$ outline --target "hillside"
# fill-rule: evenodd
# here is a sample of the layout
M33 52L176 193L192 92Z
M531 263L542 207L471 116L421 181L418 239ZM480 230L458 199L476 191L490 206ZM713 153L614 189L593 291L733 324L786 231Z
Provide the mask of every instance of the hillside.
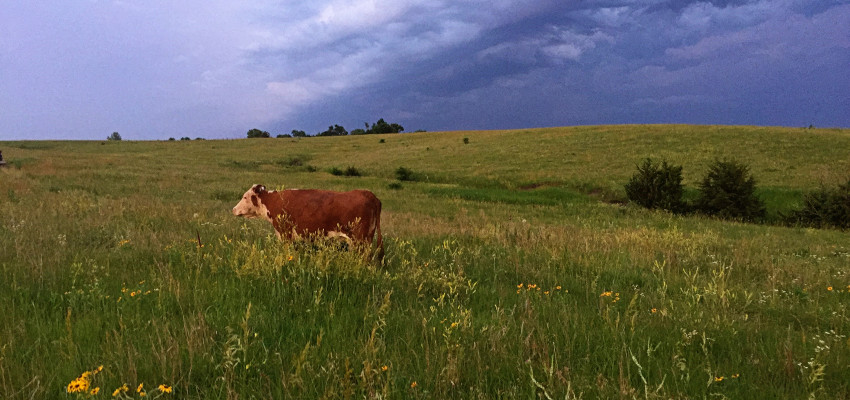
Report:
M171 385L175 398L518 398L705 398L850 398L850 314L850 242L846 232L736 223L648 211L624 204L624 185L645 156L684 166L685 184L693 188L713 160L727 158L747 162L772 213L795 208L804 191L848 180L850 130L708 126L656 125L550 128L515 131L444 132L295 139L256 139L156 142L0 142L8 167L0 169L0 303L7 317L0 327L0 398L63 398L72 380L103 365L91 382L105 398L124 383L132 389L143 383L152 397ZM371 189L382 201L387 260L381 268L331 243L279 243L267 222L235 218L229 211L254 182L273 188ZM361 176L336 176L329 170L355 167ZM413 181L396 181L399 166L412 171Z

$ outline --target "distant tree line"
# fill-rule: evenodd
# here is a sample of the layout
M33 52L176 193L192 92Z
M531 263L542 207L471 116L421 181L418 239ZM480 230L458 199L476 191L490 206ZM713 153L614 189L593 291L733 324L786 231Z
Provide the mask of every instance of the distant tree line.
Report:
M350 132L346 130L343 126L336 124L329 126L327 130L317 133L312 136L338 136L355 135L378 134L400 133L404 131L404 127L396 123L388 123L382 117L376 122L370 125L368 122L364 123L366 129L362 128L355 129ZM268 138L272 136L269 132L258 129L252 129L247 132L247 138ZM292 130L290 134L280 134L275 136L278 138L289 138L294 137L301 138L311 136L302 130Z

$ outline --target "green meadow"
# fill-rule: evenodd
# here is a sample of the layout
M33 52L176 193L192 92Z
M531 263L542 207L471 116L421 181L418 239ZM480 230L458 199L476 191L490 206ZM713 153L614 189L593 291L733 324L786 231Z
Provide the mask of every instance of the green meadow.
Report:
M668 125L608 126L306 138L187 141L0 142L7 165L0 174L0 399L154 398L197 399L498 399L850 399L850 237L847 232L783 226L779 216L799 206L804 192L848 181L850 130ZM238 219L229 212L247 189L258 182L270 188L371 189L382 201L386 262L379 267L334 241L280 242L267 221ZM715 159L736 159L749 165L773 223L751 224L651 211L627 204L623 186L646 156L681 166L689 196ZM335 176L328 171L355 167L361 176ZM396 180L399 166L412 171L411 181Z

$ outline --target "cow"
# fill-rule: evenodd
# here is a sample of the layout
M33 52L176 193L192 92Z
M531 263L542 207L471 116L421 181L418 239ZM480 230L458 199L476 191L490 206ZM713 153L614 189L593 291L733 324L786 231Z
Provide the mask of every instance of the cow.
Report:
M370 248L375 240L376 258L380 263L384 251L380 227L381 201L369 190L356 190L345 192L307 189L293 189L278 191L268 191L264 185L254 184L243 196L239 202L232 210L233 215L249 218L263 218L272 223L278 238L291 240L302 237L321 236L344 239L348 242Z

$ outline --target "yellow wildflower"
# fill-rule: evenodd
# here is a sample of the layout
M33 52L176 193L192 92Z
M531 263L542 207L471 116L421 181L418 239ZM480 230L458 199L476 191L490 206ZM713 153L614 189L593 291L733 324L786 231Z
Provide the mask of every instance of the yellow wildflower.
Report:
M716 382L722 382L724 380L724 376L718 376L720 377L715 377L714 380Z
M607 291L600 294L600 297L611 297L613 293L612 291Z
M99 393L100 389L100 387L96 387L90 391L90 394L93 395L97 395Z
M119 393L125 392L125 393L129 391L129 388L126 383L120 387L116 389L115 390L112 394L112 397L116 397Z
M546 290L548 291L544 291L545 296L546 295L549 295L550 293L550 291Z
M384 372L388 370L388 366L387 365L383 365L381 368L382 372L383 370Z
M651 311L653 313L657 313L657 308L652 308Z
M831 286L830 286L826 289L829 291L833 291L833 287Z
M410 386L411 389L413 389L417 387L418 385L416 381L413 381Z
M523 283L521 283L517 285L518 286L516 287L521 289L523 287Z
M557 290L561 290L562 287L559 285L554 288Z
M730 377L733 378L739 378L740 374L738 373L734 374Z
M173 387L162 384L160 384L158 388L160 392L167 393L172 393L172 388Z
M137 393L141 393L143 389L143 383L140 383L137 388L136 391Z

